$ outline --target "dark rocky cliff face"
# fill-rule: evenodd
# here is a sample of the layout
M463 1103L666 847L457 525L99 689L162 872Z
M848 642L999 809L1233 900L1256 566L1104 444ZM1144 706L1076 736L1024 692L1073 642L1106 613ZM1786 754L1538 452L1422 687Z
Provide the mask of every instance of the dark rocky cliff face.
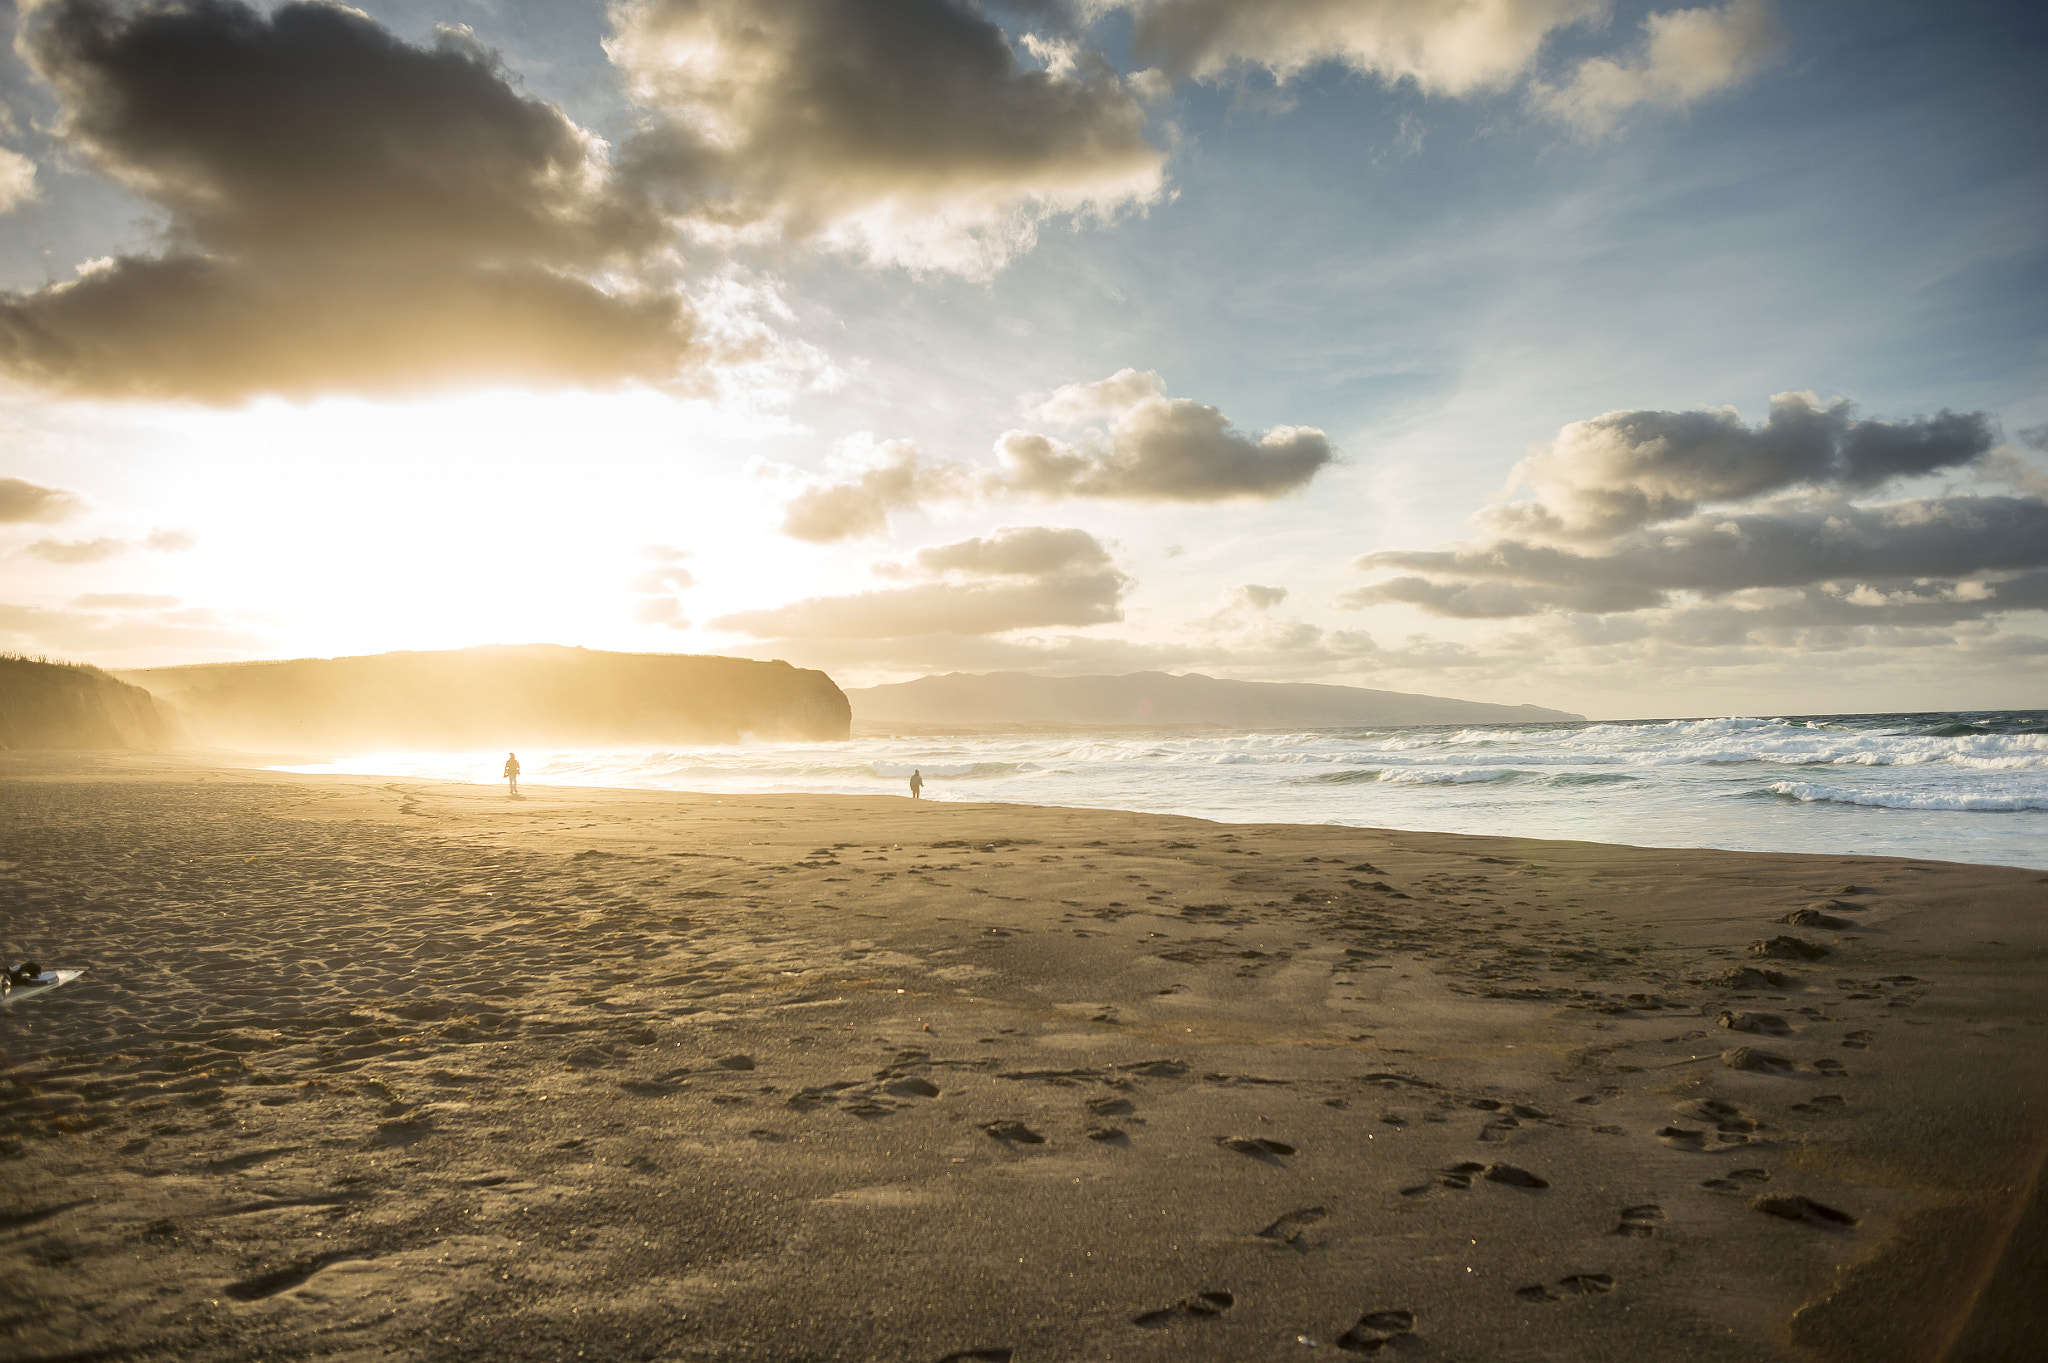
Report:
M851 711L845 695L825 673L773 662L707 656L617 653L537 645L124 671L121 676L144 687L171 708L182 742L274 751L465 750L553 746L731 743L744 739L833 741L848 738Z
M63 748L67 749L155 747L165 744L167 733L163 717L147 691L122 682L96 668L0 656L0 749Z

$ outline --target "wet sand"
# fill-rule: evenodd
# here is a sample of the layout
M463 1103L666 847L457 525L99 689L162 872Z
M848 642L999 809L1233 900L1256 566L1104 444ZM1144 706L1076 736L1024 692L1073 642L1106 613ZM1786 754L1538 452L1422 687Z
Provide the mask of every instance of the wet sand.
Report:
M83 980L0 1012L0 1355L13 1359L1261 1360L1360 1355L1438 1360L2014 1360L2041 1356L2042 1161L2048 1140L2048 878L2038 872L1896 859L1681 851L908 800L497 789L370 778L285 776L184 758L0 756L0 936Z

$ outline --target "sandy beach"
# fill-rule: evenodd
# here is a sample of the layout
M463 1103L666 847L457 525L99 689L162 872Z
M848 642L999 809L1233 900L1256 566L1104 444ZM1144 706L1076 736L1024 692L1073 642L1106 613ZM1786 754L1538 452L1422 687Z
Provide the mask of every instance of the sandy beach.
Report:
M0 1136L0 1353L11 1359L1267 1360L1358 1354L1437 1360L2016 1360L2039 1357L2048 1238L2039 1174L2048 1143L2048 877L2036 871L1896 859L1667 850L898 799L491 788L362 777L293 777L191 758L0 756L0 928L8 949L89 972L69 987L0 1010L7 1087Z

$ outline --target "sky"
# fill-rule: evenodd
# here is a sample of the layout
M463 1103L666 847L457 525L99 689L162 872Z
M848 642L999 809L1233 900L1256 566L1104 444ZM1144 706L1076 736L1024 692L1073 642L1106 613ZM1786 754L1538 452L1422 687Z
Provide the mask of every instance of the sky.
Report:
M2031 4L1736 0L1690 8L1601 0L672 0L246 5L233 0L19 2L0 70L0 650L124 667L532 642L788 659L855 687L944 671L1179 672L1419 691L1616 718L2048 706L2048 11Z

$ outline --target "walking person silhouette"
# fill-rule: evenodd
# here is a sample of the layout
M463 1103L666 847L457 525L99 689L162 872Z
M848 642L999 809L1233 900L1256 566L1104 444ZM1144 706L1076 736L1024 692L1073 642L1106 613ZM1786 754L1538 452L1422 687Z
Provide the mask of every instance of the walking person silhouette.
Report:
M913 799L921 799L921 793L924 783L919 770L914 769L908 781Z
M521 767L515 753L509 753L502 771L503 778L509 782L508 798L519 798L518 783Z

